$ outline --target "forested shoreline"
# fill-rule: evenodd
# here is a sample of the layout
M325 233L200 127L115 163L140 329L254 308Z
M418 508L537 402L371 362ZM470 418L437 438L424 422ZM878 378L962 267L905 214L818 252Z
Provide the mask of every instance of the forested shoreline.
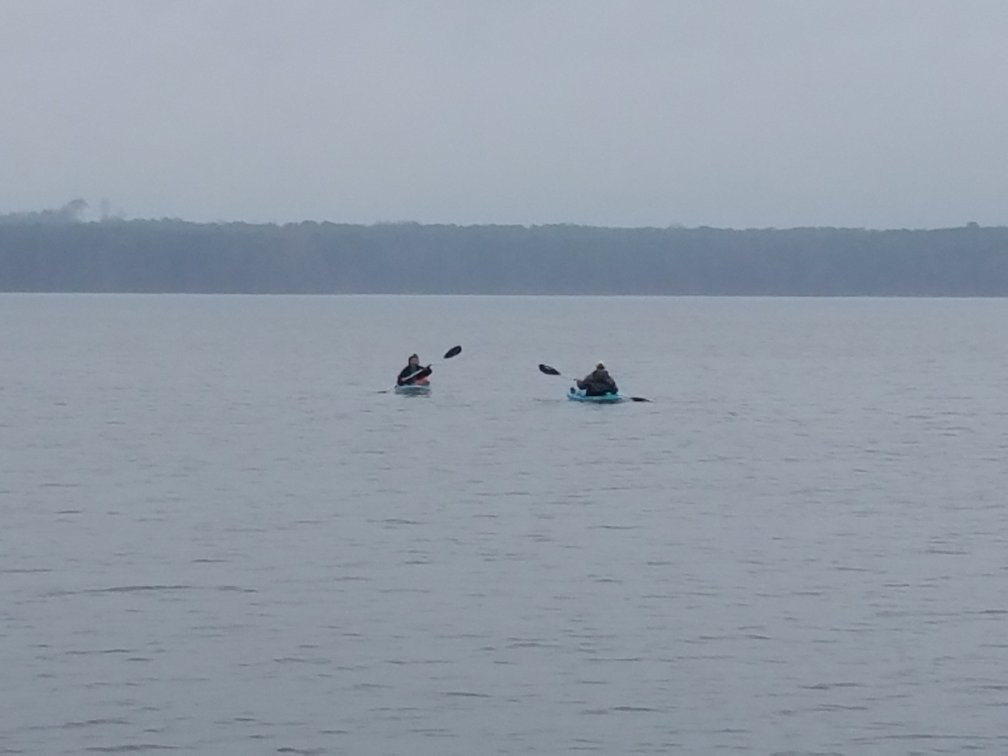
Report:
M494 225L461 226L396 223L365 225L319 222L289 224L195 223L172 219L80 221L67 209L0 217L0 290L11 292L358 293L396 293L877 296L1008 296L1008 227L981 227L974 223L958 228L923 230L873 230L837 228L754 229L680 228L612 228L571 225L514 226Z

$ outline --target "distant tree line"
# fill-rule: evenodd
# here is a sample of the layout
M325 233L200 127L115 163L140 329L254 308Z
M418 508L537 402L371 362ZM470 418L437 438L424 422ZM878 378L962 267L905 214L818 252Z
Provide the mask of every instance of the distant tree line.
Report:
M307 222L282 225L233 223L197 224L174 219L79 222L80 206L71 204L61 210L0 216L0 290L9 292L466 293L700 295L823 295L1008 296L1008 228L977 226L932 230L879 230L819 228L729 230L712 228L606 228L571 225L515 226L492 225L464 226L407 223L364 225Z

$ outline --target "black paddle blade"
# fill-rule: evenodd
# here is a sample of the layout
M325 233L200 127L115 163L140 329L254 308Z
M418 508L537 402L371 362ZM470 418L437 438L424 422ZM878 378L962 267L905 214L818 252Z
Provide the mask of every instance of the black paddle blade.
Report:
M447 360L456 356L461 353L462 349L461 345L456 345L450 349L444 354L443 359Z
M632 402L650 402L651 400L643 397L635 396L631 396L630 398Z
M548 365L544 364L539 364L538 369L543 373L548 375L559 376L561 375L559 371L552 367Z

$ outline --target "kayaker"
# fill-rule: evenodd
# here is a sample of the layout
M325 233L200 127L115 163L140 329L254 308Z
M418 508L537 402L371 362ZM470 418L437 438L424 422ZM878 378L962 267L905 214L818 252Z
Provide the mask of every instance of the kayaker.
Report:
M432 371L430 364L421 368L418 355L414 353L408 359L408 364L399 374L397 378L397 385L423 385L427 383L427 379Z
M603 363L599 362L596 366L595 370L583 379L576 382L578 388L584 390L588 396L599 396L610 393L613 394L618 393L618 387L614 380L607 371Z

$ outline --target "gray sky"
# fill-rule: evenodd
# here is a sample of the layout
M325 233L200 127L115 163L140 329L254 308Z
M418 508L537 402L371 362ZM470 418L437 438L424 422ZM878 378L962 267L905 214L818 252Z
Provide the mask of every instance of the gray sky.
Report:
M83 197L96 209L104 197L125 217L178 217L193 220L486 223L752 227L847 226L880 228L1008 224L1008 3L1003 0L611 0L408 1L266 0L0 0L0 212L35 210Z

